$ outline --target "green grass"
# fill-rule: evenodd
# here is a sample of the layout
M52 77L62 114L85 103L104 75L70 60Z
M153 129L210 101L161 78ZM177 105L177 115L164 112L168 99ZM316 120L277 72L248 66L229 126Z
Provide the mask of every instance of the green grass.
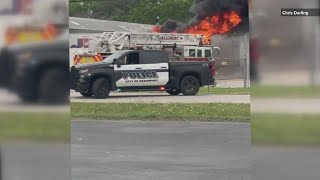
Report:
M0 141L3 140L9 141L7 140L38 141L46 141L69 142L70 140L70 115L67 113L59 113L61 114L55 113L8 113L0 112Z
M201 87L199 93L202 94L207 94L224 95L250 95L250 88L225 88L213 87L209 87L209 91L208 92L208 87Z
M258 144L293 145L320 145L320 115L311 115L303 114L299 115L277 114L252 114L251 118L252 144Z
M303 87L279 86L260 86L256 85L251 87L251 96L254 97L272 97L291 98L311 98L320 97L320 86L316 87Z
M72 117L76 118L99 119L126 119L149 120L176 120L209 121L248 121L250 114L250 104L225 104L221 103L203 104L147 104L125 103L71 103L71 107Z

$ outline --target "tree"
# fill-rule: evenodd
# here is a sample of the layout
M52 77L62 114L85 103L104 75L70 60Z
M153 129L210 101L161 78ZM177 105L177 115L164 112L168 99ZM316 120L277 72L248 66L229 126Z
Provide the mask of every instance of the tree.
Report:
M132 22L148 24L155 24L157 21L157 15L159 18L161 23L167 20L168 19L174 19L181 22L185 22L189 20L191 16L189 9L192 3L192 0L150 0L139 0L139 2L130 9L127 16L127 21Z
M154 24L158 22L158 21L163 22L169 19L174 19L178 21L185 22L189 20L191 16L189 9L192 3L192 0L78 0L69 0L70 4L70 16L83 17L90 17L90 11L93 11L91 18L111 20L131 22L137 23L150 24ZM159 19L156 18L159 17Z
M114 20L111 18L115 18L115 14L119 14L119 10L123 12L127 11L130 6L134 3L135 3L135 0L69 0L69 12L70 16L79 17L84 17L88 18L89 17L99 19L103 19ZM91 12L92 10L92 14L91 16Z

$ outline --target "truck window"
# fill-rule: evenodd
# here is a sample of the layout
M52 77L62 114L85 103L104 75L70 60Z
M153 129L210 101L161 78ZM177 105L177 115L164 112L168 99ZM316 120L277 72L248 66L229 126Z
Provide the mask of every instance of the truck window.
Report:
M165 58L166 58L165 54L161 52L148 52L146 51L141 53L141 64L150 64L163 63L167 61Z
M126 58L127 58L127 64L139 64L139 53L130 53L132 54L128 54Z
M189 49L189 56L191 57L195 57L195 49Z
M212 57L211 50L205 50L205 57Z
M202 57L202 50L197 50L197 57Z

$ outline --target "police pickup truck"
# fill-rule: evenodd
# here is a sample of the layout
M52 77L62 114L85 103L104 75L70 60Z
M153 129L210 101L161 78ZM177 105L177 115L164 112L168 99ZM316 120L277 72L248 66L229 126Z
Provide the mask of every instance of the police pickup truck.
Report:
M38 102L46 104L62 104L69 102L69 70L69 31L65 31L56 39L52 41L21 44L14 45L5 48L0 51L0 88L5 88L18 95L23 102Z
M177 95L181 93L188 96L197 94L200 87L214 84L214 79L213 74L214 70L210 68L209 64L213 62L170 62L169 53L161 50L124 50L122 51L118 51L102 61L103 62L78 65L71 67L71 89L81 93L82 96L87 97L93 96L98 99L103 99L108 97L111 90L124 91L165 91L171 95Z

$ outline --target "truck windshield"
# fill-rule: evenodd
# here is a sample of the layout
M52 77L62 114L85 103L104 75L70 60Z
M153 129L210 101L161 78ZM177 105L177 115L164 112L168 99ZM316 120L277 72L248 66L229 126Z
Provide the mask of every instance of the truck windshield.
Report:
M103 60L102 62L107 63L113 63L115 59L117 59L127 52L130 52L128 51L118 51L114 53Z

